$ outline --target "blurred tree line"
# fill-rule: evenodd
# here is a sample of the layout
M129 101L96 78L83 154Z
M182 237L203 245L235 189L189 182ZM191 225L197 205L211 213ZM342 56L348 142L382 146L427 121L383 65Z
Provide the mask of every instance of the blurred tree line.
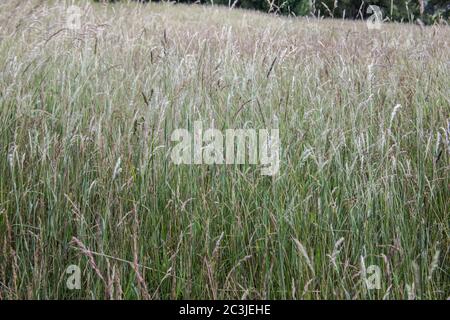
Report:
M450 14L450 0L340 0L176 0L170 2L187 3L196 3L222 5L263 11L271 13L300 16L311 15L325 17L356 19L365 18L369 15L367 12L369 5L375 5L381 8L383 18L395 21L411 22L418 19L425 23L432 23L444 20L448 21ZM142 2L160 2L157 0L135 0ZM112 2L121 0L109 0Z

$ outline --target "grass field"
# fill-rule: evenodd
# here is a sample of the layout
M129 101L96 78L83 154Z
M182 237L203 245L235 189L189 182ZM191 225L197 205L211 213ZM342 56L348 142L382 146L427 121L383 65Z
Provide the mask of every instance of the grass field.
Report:
M450 295L449 255L450 179L450 27L383 23L381 30L369 30L365 22L279 17L248 11L198 6L124 3L107 4L76 1L82 12L80 29L67 29L67 1L1 1L0 6L0 299L353 299L447 299ZM170 161L171 133L178 128L189 128L200 119L205 127L230 128L272 128L276 117L280 132L281 166L278 175L264 176L257 165L175 165ZM81 269L81 288L72 290L66 286L71 264ZM380 286L372 290L365 282L373 270L379 270Z

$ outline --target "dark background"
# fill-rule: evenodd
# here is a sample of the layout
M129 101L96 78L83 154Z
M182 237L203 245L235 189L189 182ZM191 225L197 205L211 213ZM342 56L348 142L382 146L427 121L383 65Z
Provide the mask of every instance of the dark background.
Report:
M354 19L367 17L366 10L369 5L377 5L382 9L383 17L393 21L413 22L418 19L425 23L429 24L449 19L450 9L450 0L371 0L367 1L355 0L284 0L196 0L177 0L171 2L184 3L193 3L210 4L232 6L239 8L252 9L272 13L300 16L311 15L327 17ZM117 2L121 0L96 0L102 2ZM136 0L140 2L149 2L149 0ZM155 3L160 1L151 0Z

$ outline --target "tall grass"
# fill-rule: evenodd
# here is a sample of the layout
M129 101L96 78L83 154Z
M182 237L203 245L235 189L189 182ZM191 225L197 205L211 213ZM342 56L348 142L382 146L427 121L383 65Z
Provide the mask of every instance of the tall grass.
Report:
M68 1L8 0L0 3L0 298L129 299L227 299L231 298L272 299L445 299L450 295L449 268L449 202L450 30L448 26L421 27L413 25L383 24L382 29L369 31L363 22L283 18L245 11L194 6L123 3L104 4L76 1L83 10L81 30L66 30L65 18ZM264 177L256 165L174 165L170 160L170 134L176 128L191 128L194 121L202 120L204 127L231 128L270 128L274 114L279 120L281 147L281 168L278 176ZM68 290L66 268L72 264L81 267L81 290ZM372 264L381 269L381 289L369 290L363 277Z

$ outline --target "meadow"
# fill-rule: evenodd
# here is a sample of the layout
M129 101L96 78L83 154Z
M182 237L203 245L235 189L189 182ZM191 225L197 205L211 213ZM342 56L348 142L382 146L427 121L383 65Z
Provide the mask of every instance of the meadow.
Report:
M365 21L285 17L213 6L124 3L101 4L89 1L0 1L0 299L447 299L450 295L449 255L450 181L450 27L446 24L427 26L383 22L380 29L369 29ZM175 165L170 159L171 133L178 128L192 128L194 121L202 121L205 127L266 129L278 126L281 146L279 174L263 176L259 165ZM81 8L80 28L69 28L70 3ZM79 289L66 286L74 266L81 270ZM367 279L379 274L378 288L369 288Z

